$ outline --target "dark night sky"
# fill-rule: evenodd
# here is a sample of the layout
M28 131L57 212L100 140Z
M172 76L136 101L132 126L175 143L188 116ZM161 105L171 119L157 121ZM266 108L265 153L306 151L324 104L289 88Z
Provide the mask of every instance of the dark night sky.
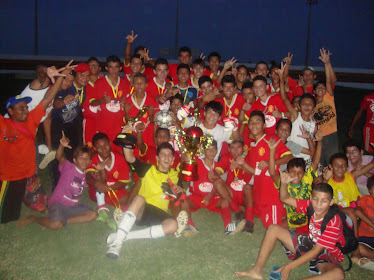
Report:
M289 51L294 53L294 65L302 65L305 59L308 7L304 0L243 0L239 1L219 0L180 0L178 27L179 27L178 46L187 45L196 50L206 53L216 50L222 54L224 60L235 56L242 62L255 62L259 60L269 61L273 59L279 62ZM142 44L150 48L152 58L159 57L161 48L174 49L176 37L176 20L177 0L100 1L38 0L39 30L39 54L61 56L106 56L113 53L123 58L124 49L126 44L125 36L133 29L139 36L134 45ZM374 44L374 0L320 0L312 7L311 48L310 65L322 66L318 61L318 49L323 46L333 51L332 61L335 67L360 68L374 69L374 56L372 52ZM0 31L1 37L0 54L34 55L34 0L2 0L0 6ZM171 52L168 58L175 58Z

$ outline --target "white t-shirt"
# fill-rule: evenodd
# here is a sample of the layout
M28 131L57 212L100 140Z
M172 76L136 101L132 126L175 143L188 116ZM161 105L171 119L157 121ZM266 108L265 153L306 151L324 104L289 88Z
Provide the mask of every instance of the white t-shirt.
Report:
M308 141L304 138L297 136L302 134L300 127L302 126L307 131L308 131L311 136L313 136L315 128L315 123L312 119L308 122L303 120L301 116L301 115L300 111L298 114L298 118L292 123L292 129L291 134L288 139L288 141L291 141L297 144L298 144L304 148L309 149ZM302 153L298 153L300 154L293 154L294 157L302 158L306 161L310 160L311 159L310 155Z

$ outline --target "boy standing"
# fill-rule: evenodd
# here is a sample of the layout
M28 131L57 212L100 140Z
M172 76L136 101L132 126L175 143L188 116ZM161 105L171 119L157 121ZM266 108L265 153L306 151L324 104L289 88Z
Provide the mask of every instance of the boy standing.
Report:
M338 241L343 247L345 243L343 232L343 225L339 215L335 215L327 224L325 230L321 234L321 227L323 219L328 212L330 208L334 203L332 187L327 184L323 183L316 185L313 189L310 200L302 200L296 199L290 196L287 191L288 184L296 179L288 173L281 173L281 182L280 197L283 202L297 209L297 211L306 214L308 206L312 205L314 213L309 223L309 235L301 235L295 232L291 234L289 230L277 225L272 225L267 231L263 240L255 265L247 271L239 272L234 273L239 277L248 277L254 279L263 279L263 269L269 257L275 246L277 239L281 242L288 252L288 257L294 260L274 272L281 272L282 279L288 279L292 270L310 260L310 267L316 268L318 273L321 273L325 279L344 279L345 275L341 265L345 257L336 245ZM317 275L308 279L321 278L321 276Z

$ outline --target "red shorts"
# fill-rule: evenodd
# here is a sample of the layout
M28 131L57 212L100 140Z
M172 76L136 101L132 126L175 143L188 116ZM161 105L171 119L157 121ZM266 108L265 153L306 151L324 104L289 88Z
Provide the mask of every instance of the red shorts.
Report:
M286 212L284 207L282 203L278 203L280 204L266 205L255 205L254 210L254 215L260 218L265 228L269 227L272 224L276 224L281 225L282 223L282 218L286 216Z
M232 193L232 197L234 202L239 206L244 206L245 208L244 199L244 195L243 191L236 191L232 189L231 188Z
M220 196L214 196L210 201L208 205L206 205L203 203L202 202L204 198L204 197L198 195L192 194L187 197L187 199L188 199L193 203L194 207L190 209L192 213L193 212L194 212L201 208L205 208L209 210L210 211L219 213L221 212L221 208L216 208L216 206L218 202L221 198Z
M365 125L363 130L364 144L364 150L370 152L374 152L374 150L371 146L370 143L374 143L374 127L370 125L371 126Z
M91 186L89 186L89 197L92 201L96 202L96 190ZM128 194L129 193L124 187L123 189L117 190L116 189L115 193L119 199L124 196ZM105 203L110 205L114 207L116 206L113 202L109 196L107 192L105 195ZM116 203L118 202L114 199L116 198L112 196L112 197L115 201L114 202Z

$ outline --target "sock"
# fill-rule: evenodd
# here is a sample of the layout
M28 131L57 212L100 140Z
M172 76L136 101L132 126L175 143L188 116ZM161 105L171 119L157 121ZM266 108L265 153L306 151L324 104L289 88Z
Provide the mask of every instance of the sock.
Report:
M245 217L246 221L249 221L254 222L254 211L253 207L246 207L245 212Z
M224 224L224 225L225 230L227 226L231 221L231 215L230 208L228 207L223 207L225 208L221 208L221 214Z
M126 211L118 227L114 243L122 243L123 241L127 236L129 232L134 224L136 220L136 216L130 211Z
M129 232L129 233L127 236L127 240L134 239L144 239L157 238L164 237L165 235L162 228L162 225L156 225L141 230L133 231Z
M105 193L101 193L97 191L96 190L96 194L97 204L98 208L103 205L105 205Z
M234 212L236 213L241 211L241 210L237 204L232 200L231 201L229 204L229 206L233 211Z
M109 212L109 210L106 206L105 204L103 205L97 206L97 210L99 214L100 211L104 211Z

